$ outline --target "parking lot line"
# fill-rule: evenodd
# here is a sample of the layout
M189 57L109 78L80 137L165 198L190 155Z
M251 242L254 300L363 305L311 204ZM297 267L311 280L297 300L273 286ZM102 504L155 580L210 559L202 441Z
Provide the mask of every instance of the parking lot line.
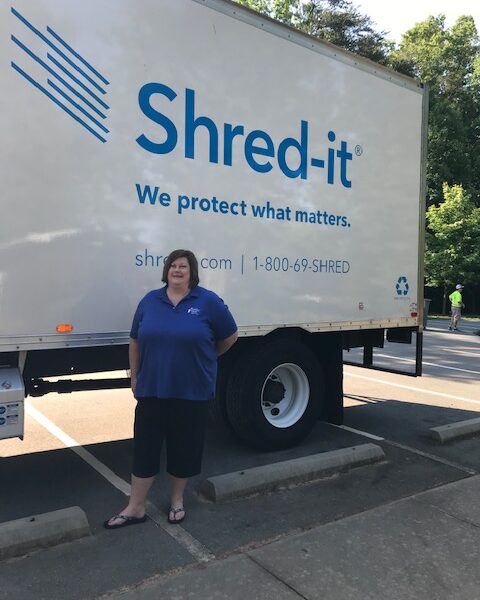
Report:
M332 425L350 432L358 434L368 438L371 439L378 441L382 441L385 439L382 437L380 437L370 433L359 430L344 425L340 425L330 424Z
M165 519L165 515L151 502L147 500L147 514L154 523L168 533L172 537L193 556L200 562L205 563L215 559L216 557L212 552L183 528L175 524L168 524Z
M443 365L436 363L427 362L422 360L422 365L432 366L437 368L448 369L467 373L474 374L479 374L480 376L480 371L471 370ZM408 362L415 362L415 360L410 358L398 357L391 355L380 353L374 355L380 357L391 358L397 360Z
M473 469L469 468L449 460L427 452L425 452L414 447L409 446L396 442L389 440L385 440L386 443L399 448L416 454L429 459L446 465L457 469L466 473L470 475L475 475L478 473Z
M344 376L346 376L361 379L390 386L408 390L442 397L454 400L462 401L467 403L480 404L480 400L476 400L444 393L407 385L390 382L382 379L361 375L344 370Z
M77 442L62 430L35 408L26 402L25 407L26 412L55 437L87 463L115 487L128 496L130 493L130 485L118 476L105 465L97 459Z
M25 404L25 411L51 434L64 444L95 470L111 484L127 496L130 496L130 485L124 480L118 476L110 469L96 458L82 446L26 401ZM175 540L195 558L198 562L207 562L214 559L215 555L210 552L202 543L197 540L179 525L170 525L166 523L164 516L160 519L161 512L153 503L147 502L147 514L152 521Z
M432 460L454 468L466 473L469 475L476 475L477 471L474 470L449 460L404 444L399 443L382 437L376 436L370 433L343 425L337 425L329 422L331 426L345 430L367 438L385 442L387 444Z
M449 369L453 371L462 371L462 373L472 373L475 375L480 375L480 371L473 371L470 369L462 369L459 367L447 367L447 365L440 365L437 363L433 363L422 360L422 365L427 365L430 367L436 367L439 369ZM394 356L391 354L380 354L375 353L375 356L379 356L383 358L393 358L396 360L401 360L405 362L415 362L415 358L406 358L402 356Z

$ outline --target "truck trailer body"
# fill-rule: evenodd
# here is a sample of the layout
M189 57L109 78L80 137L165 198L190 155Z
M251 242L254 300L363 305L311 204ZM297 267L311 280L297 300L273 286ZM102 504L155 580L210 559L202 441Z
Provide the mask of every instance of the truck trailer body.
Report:
M224 0L82 0L15 0L0 9L1 56L0 83L2 215L0 227L0 437L23 436L23 397L90 387L128 386L128 379L72 382L44 378L127 368L129 328L136 305L147 291L160 287L163 264L171 249L191 248L199 259L201 284L215 291L227 302L239 325L240 342L221 360L214 414L231 425L245 441L263 448L282 448L299 442L320 418L339 423L342 418L342 349L382 346L386 329L393 340L408 341L413 331L421 342L423 299L424 170L427 93L422 84Z

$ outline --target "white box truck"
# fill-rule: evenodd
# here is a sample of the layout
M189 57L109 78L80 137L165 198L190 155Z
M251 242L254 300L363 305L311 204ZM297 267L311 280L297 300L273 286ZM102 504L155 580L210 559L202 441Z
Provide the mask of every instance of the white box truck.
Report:
M427 93L420 83L223 0L14 0L1 5L0 121L1 125L0 314L0 437L22 436L24 396L128 385L128 378L69 380L56 377L128 368L127 345L132 315L139 300L148 290L160 287L164 258L175 248L191 248L199 258L201 283L224 298L239 324L240 340L220 362L215 411L247 442L265 448L282 448L298 443L319 419L342 422L342 349L364 347L364 366L372 366L371 348L383 346L384 337L406 343L417 337L416 374L420 374L423 296L422 247Z

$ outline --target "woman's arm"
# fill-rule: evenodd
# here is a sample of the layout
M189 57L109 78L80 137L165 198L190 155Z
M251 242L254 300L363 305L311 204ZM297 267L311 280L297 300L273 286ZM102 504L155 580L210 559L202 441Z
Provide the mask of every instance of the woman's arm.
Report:
M222 355L223 354L229 350L237 340L238 338L238 332L235 332L235 333L228 337L222 340L219 340L216 345L217 355L218 356Z
M137 380L137 374L140 361L140 353L138 341L134 338L130 338L129 347L129 361L131 381L131 388L134 395L135 395L136 384Z

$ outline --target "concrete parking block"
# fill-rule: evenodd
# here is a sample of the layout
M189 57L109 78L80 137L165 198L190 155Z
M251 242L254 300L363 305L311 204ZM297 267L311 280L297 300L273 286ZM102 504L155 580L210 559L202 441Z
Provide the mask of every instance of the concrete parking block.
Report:
M384 451L380 446L369 443L361 445L303 457L212 477L203 481L200 487L200 492L207 498L215 502L224 501L259 493L271 492L281 486L303 483L348 470L352 468L378 462L385 459Z
M31 551L56 545L65 542L72 541L91 534L89 524L85 513L80 507L76 506L37 515L34 515L0 524L0 560L23 555Z
M453 440L462 438L480 433L480 417L468 420L452 423L445 425L432 428L424 432L424 436L429 438L439 443L445 443Z

